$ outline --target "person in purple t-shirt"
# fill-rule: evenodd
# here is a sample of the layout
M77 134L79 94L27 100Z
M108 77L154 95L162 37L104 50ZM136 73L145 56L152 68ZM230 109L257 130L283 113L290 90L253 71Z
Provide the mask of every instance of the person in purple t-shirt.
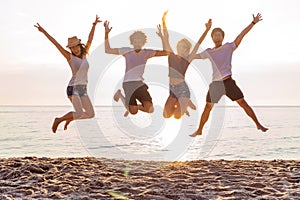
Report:
M169 52L165 51L155 50L142 48L145 44L147 40L147 36L141 31L135 31L130 37L130 41L134 48L129 47L117 48L111 48L109 42L108 35L112 28L109 26L109 22L105 21L104 25L105 29L105 53L125 56L126 64L125 75L123 81L123 87L125 95L124 97L119 89L114 96L115 101L121 100L127 110L123 116L127 116L129 113L134 115L138 113L138 110L149 113L153 113L154 109L151 96L148 91L148 87L143 81L143 76L147 59L158 56L167 56ZM137 100L142 103L138 106Z
M264 127L258 120L252 108L248 104L245 100L242 92L235 82L232 78L231 65L232 55L234 50L238 47L241 42L243 38L253 27L257 23L262 20L261 14L259 12L255 17L253 14L253 20L237 37L232 43L228 43L222 44L224 37L224 32L221 28L217 28L213 29L211 35L212 39L215 44L215 47L206 49L205 51L195 56L195 59L205 59L207 58L211 60L213 71L213 78L212 82L209 86L209 90L206 97L206 104L200 120L199 129L189 136L194 137L202 134L202 130L209 117L209 115L215 103L217 103L223 95L228 96L232 101L236 101L238 105L242 107L248 116L256 123L257 129L265 132L269 129Z

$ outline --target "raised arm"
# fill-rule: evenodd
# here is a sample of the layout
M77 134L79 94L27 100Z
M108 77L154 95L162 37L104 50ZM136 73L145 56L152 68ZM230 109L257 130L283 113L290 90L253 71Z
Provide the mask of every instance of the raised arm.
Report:
M169 52L172 52L173 54L173 51L170 45L169 40L169 34L167 28L166 22L166 18L168 11L165 11L162 18L163 31L163 33L161 29L161 25L159 25L157 26L158 30L157 34L159 34L157 35L161 38L163 45L163 49Z
M105 53L112 54L120 55L118 54L120 54L118 48L111 48L110 46L109 39L108 35L109 37L109 32L111 31L112 27L109 27L109 22L107 21L104 22L105 32Z
M89 34L87 43L86 44L86 52L88 52L90 48L94 35L96 24L101 22L101 21L98 16L97 14L96 17L96 18L94 22L93 21L93 25Z
M262 17L260 13L258 13L255 17L253 14L253 21L240 33L234 41L236 47L238 47L241 42L243 38L252 28L256 23L262 20Z
M35 27L41 32L54 44L64 57L68 60L70 60L71 55L70 52L69 52L62 47L55 39L46 32L44 28L42 28L38 22L36 25L33 26Z
M212 21L210 18L206 24L205 23L206 29L201 36L195 45L189 57L189 61L191 62L195 57L199 48L199 47L205 38L212 25Z

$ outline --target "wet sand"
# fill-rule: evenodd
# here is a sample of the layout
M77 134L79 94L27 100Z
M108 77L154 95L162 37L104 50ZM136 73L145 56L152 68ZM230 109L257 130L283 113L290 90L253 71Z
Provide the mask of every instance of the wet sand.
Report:
M300 160L247 161L243 160L228 161L224 160L218 160L208 161L204 160L180 162L135 161L115 160L109 159L88 157L80 158L46 158L26 157L24 158L16 158L0 159L0 200L5 199L144 199L142 200L151 199L159 200L166 199L253 199L300 199Z

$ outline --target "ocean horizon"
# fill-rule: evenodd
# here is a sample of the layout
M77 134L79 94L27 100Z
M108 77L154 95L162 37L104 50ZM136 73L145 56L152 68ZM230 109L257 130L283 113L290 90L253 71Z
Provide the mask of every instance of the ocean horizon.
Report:
M194 138L187 136L197 129L200 111L190 111L191 117L184 116L182 120L166 119L162 118L162 108L156 108L152 115L142 113L135 116L123 117L124 108L120 106L95 106L96 118L88 120L80 120L71 123L67 131L62 130L64 125L60 125L56 134L52 134L51 127L54 118L72 110L71 106L58 105L60 106L46 105L7 106L1 105L0 110L0 145L1 149L0 158L32 156L43 157L80 157L87 156L135 160L154 160L179 161L204 159L209 160L221 159L228 160L249 160L300 159L300 149L299 145L300 139L300 106L252 106L261 122L271 130L265 133L257 131L254 124L241 108L234 106L216 106L214 117L211 117L204 129L203 136Z

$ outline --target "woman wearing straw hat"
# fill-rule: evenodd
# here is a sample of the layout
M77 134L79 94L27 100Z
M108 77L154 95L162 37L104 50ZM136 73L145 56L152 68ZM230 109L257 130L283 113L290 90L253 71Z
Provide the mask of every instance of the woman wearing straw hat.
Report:
M59 124L65 120L64 130L66 130L68 125L72 120L93 118L95 114L92 104L89 98L87 93L87 89L88 77L87 77L89 66L86 57L92 42L96 25L97 23L102 22L97 15L94 22L87 41L86 45L82 44L80 39L75 36L68 38L68 43L67 48L69 48L71 52L68 51L59 44L53 37L48 34L42 26L38 23L34 26L48 38L56 47L65 58L68 62L72 72L72 77L68 85L67 89L67 93L68 97L73 105L75 112L69 112L61 117L56 117L53 123L52 128L53 133L55 133Z

